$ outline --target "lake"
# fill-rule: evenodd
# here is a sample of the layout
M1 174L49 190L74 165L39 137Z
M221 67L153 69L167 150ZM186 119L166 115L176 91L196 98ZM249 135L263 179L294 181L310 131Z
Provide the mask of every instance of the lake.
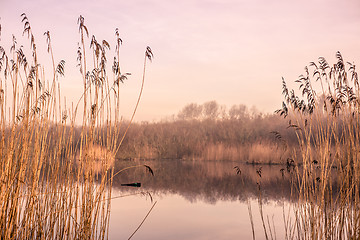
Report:
M291 195L289 173L281 165L269 166L249 165L228 161L197 161L175 160L152 160L150 161L122 161L116 164L116 168L121 169L129 166L145 164L151 167L154 172L154 177L144 168L133 168L119 174L114 179L110 222L109 239L128 239L138 227L148 213L151 208L153 208L142 225L134 235L132 239L194 239L198 240L207 239L253 239L250 215L251 212L256 239L266 239L261 216L261 209L268 237L284 239L285 233L284 216L292 215L292 205L289 200ZM120 186L122 183L141 182L141 187ZM237 174L235 166L239 167L241 173Z

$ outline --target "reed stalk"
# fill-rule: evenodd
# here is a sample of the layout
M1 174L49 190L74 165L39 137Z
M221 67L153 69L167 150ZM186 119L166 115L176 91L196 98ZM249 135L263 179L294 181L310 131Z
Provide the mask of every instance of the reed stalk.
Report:
M282 109L277 112L289 119L289 127L296 131L301 155L301 166L295 166L296 177L299 184L295 186L300 196L296 206L294 227L297 234L292 234L293 229L288 229L288 235L296 239L356 239L360 237L359 185L360 167L359 163L360 137L360 101L358 77L354 64L345 62L338 51L336 55L337 62L331 66L324 58L319 58L318 62L311 62L309 66L305 68L305 74L300 76L296 81L299 85L300 94L288 88L283 79L283 94L285 98Z
M61 104L60 78L65 76L65 61L61 60L57 65L54 57L50 31L44 33L53 69L45 72L45 66L38 61L37 47L28 16L21 14L24 31L30 42L31 57L25 56L22 46L18 47L15 36L9 53L0 45L0 160L0 233L1 239L107 239L112 195L112 184L115 156L119 148L119 139L125 137L120 134L119 127L121 123L119 116L119 84L130 74L121 74L119 65L114 74L114 83L109 83L107 72L107 52L111 46L104 40L101 45L95 41L91 44L94 62L93 71L87 71L89 68L86 54L92 51L86 50L88 31L82 16L78 19L80 38L78 53L78 59L84 90L76 107L67 108L66 104ZM76 125L77 112L81 99L83 111L81 127ZM115 62L119 62L119 50L117 49ZM150 59L149 55L149 46L144 55ZM117 43L119 39L116 29ZM52 80L47 80L50 74Z

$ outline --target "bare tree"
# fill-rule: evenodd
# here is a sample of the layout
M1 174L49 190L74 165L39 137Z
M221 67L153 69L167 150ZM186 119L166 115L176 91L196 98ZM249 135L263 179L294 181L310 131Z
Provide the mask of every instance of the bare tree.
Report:
M217 102L215 101L210 101L203 104L203 114L205 118L210 119L217 119L219 117L220 113L220 108Z
M247 106L243 104L238 104L240 105L234 105L230 108L229 113L229 117L232 119L240 119L249 118L249 112Z
M193 103L186 105L178 114L178 118L182 120L188 120L197 119L197 120L201 118L201 115L203 110L203 106L195 103Z

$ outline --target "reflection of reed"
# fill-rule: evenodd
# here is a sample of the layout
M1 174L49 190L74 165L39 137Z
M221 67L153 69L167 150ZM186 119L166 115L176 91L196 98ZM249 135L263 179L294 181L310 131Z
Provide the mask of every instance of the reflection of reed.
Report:
M197 161L175 160L147 160L145 161L135 160L116 162L115 169L122 169L128 166L147 164L154 170L154 176L147 173L145 168L133 168L123 172L114 178L113 186L123 192L130 191L140 191L135 189L121 187L121 183L134 182L141 182L142 186L141 191L149 191L156 194L176 193L183 196L190 201L202 200L211 203L215 203L222 200L235 200L246 201L250 198L259 198L259 186L261 186L261 194L262 202L266 203L271 200L279 202L286 201L292 202L297 201L299 192L292 186L297 186L300 181L295 179L296 175L294 168L287 168L286 165L261 165L239 164L235 162L221 161ZM336 180L337 170L333 169L332 174L334 177L332 183L333 195L334 199L340 190ZM241 174L236 174L235 164L240 168ZM318 168L313 174L321 174ZM261 178L258 172L261 167ZM302 167L298 166L298 171L301 171Z
M251 165L243 164L239 165L241 169L241 176L237 175L234 169L235 162L217 161L207 161L163 160L154 160L150 161L144 161L154 169L155 175L153 176L146 174L142 168L129 170L114 178L113 186L118 188L122 191L127 191L120 187L121 183L128 182L141 182L144 189L150 191L157 193L165 193L170 192L179 194L191 201L202 200L214 203L219 200L238 200L245 201L249 198L253 198L258 196L258 185L259 177L257 171L259 167ZM289 200L291 192L290 189L290 175L287 171L283 177L280 170L283 166L274 166L264 165L262 168L262 176L260 180L262 187L264 201L271 200ZM120 169L128 166L135 165L133 161L116 163L116 168ZM142 163L137 161L136 164Z

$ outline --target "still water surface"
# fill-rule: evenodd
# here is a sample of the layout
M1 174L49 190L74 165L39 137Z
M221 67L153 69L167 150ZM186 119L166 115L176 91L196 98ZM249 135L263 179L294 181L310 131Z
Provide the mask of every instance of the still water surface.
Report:
M266 239L261 219L259 199L261 199L265 224L270 224L272 231L267 233L278 239L285 239L283 214L288 215L292 207L288 200L290 196L290 185L285 171L284 177L280 170L283 166L262 166L260 171L260 166L242 165L236 162L218 161L197 162L193 161L167 160L160 161L124 161L117 168L141 164L149 165L154 171L154 176L148 173L145 168L138 168L130 169L115 178L111 214L109 239L128 239L139 225L155 202L155 206L141 227L135 234L132 239L194 239L198 240L207 239L253 239L249 210L250 206L253 219L256 239ZM128 187L121 187L121 183L130 183L132 182L141 182L142 186L138 188ZM236 174L235 166L239 166L242 174Z

